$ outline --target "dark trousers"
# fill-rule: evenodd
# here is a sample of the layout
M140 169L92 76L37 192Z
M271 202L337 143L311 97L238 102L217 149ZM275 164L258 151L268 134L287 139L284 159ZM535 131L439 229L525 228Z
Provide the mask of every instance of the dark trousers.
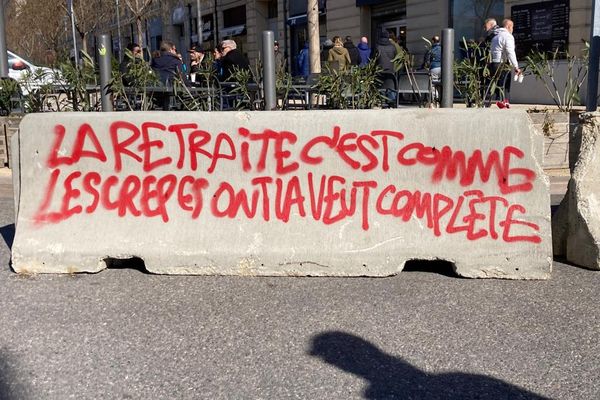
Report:
M506 63L498 62L494 62L489 65L490 75L490 84L495 78L497 87L494 93L490 93L490 98L492 99L495 97L501 100L509 100L510 96L509 96L511 84L511 77L510 70Z

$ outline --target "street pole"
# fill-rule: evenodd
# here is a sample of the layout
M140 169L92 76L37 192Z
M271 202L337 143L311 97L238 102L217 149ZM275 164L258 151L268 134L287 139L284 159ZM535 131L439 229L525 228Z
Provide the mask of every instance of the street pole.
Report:
M450 28L446 28L442 30L442 93L441 108L453 108L453 72L454 50L454 30Z
M270 111L276 109L277 105L276 93L275 66L274 41L274 31L263 31L262 39L263 41L263 61L264 59L263 68L264 89L265 103L265 110Z
M70 12L73 42L73 46L75 61L75 66L79 68L79 59L77 45L76 32L75 21L75 17L73 9L73 1L71 0L67 0L69 12Z
M5 24L4 2L5 1L1 0L2 2L0 9L0 77L9 77L8 63L8 59L6 43Z
M102 34L98 36L98 54L100 78L101 98L101 106L103 112L113 111L113 107L112 94L110 88L111 74L112 70L111 57L112 59L111 38L109 34Z
M308 0L307 5L307 14L308 30L309 48L310 74L317 74L321 73L319 31L319 17L318 0Z
M202 47L203 39L203 28L202 19L201 4L201 0L196 0L197 6L197 32L198 38L197 42L200 47Z
M123 58L123 53L122 40L120 22L120 9L119 0L116 0L116 9L117 25L118 37L119 57L119 62L122 62Z
M596 0L593 0L592 9L592 16L590 38L590 43L589 58L587 90L586 107L586 111L596 111L598 100L598 79L600 59L600 2Z

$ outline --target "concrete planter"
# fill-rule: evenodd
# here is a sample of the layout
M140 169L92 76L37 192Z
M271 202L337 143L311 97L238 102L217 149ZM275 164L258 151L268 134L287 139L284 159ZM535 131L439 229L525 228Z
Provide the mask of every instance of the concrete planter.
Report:
M536 111L529 111L529 115L533 123L535 129L544 136L544 152L543 169L573 169L578 156L581 139L576 133L576 129L579 123L579 117L580 111L565 112L553 110Z

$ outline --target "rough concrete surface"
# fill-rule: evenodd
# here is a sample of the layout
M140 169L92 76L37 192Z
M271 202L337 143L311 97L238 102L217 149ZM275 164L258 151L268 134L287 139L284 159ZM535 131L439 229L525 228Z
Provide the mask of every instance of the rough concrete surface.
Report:
M597 306L598 273L555 262L551 280L539 281L470 280L456 278L447 264L413 263L397 276L388 278L207 277L149 275L134 269L111 268L98 274L62 275L18 275L10 270L10 249L15 233L10 171L0 168L0 328L0 399L18 400L109 399L342 399L425 399L429 400L526 399L588 400L600 398L600 341L600 310ZM559 185L554 185L554 195L560 196Z
M580 155L568 185L568 190L552 221L553 239L553 250L555 255L564 256L570 262L591 269L600 270L600 143L599 139L600 133L600 113L588 113L582 115L580 127L581 145Z
M452 262L460 276L535 279L548 278L551 270L550 204L548 181L541 168L542 137L534 132L525 111L487 110L383 110L375 111L253 112L229 113L88 113L28 115L22 122L19 139L20 199L12 266L20 273L57 272L96 272L104 268L106 260L140 257L149 271L169 274L383 276L399 272L410 259L440 259Z

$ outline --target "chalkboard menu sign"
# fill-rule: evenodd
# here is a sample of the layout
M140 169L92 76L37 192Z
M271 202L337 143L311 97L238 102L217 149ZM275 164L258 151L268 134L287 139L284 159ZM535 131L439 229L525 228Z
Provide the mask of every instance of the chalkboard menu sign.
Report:
M559 51L566 51L568 44L569 18L569 0L557 0L553 1L511 6L511 18L514 23L513 37L515 38L517 58L521 60L533 49L550 52L559 49Z

